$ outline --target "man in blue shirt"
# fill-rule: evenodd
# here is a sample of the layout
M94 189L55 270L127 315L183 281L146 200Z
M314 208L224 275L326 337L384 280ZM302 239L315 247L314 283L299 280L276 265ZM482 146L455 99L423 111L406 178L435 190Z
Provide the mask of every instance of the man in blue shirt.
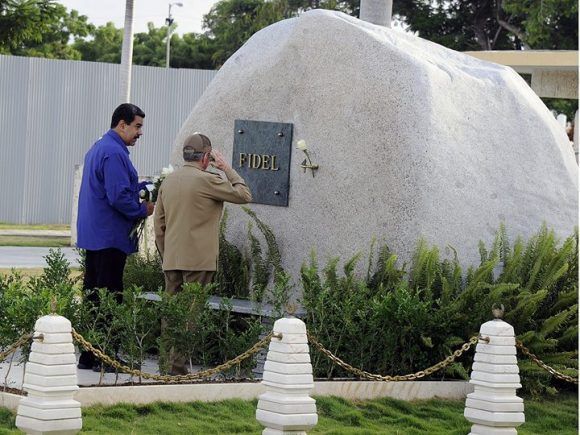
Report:
M117 107L112 116L111 129L96 142L85 155L83 174L79 196L77 227L77 246L86 250L85 273L83 287L87 293L88 300L98 305L98 293L95 289L104 288L114 293L118 302L122 302L123 274L127 255L137 251L137 238L130 238L130 233L137 220L152 215L155 204L147 202L140 203L139 191L142 187L138 181L138 174L130 160L128 147L133 146L141 135L145 114L140 108L132 104L124 103ZM78 366L81 370L99 367L92 352L82 352Z

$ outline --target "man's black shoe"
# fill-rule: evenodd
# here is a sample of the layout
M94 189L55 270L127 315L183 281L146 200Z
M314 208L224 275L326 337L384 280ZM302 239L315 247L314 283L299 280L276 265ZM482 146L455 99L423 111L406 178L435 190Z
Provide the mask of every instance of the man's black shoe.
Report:
M116 370L113 366L107 365L103 365L99 363L97 363L92 367L92 371L95 372L99 372L103 371L106 373L114 373L117 371ZM104 366L104 370L100 370L103 368Z
M93 353L88 351L82 351L79 358L77 366L78 369L85 370L91 370L93 367L97 362L95 357Z
M129 367L133 369L139 370L141 369L141 365L137 363L136 362L131 365L131 364L119 358L118 357L117 362L122 365ZM115 367L105 364L104 367L105 367L104 372L107 373L115 373L116 371ZM101 368L102 364L101 363L96 363L91 369L95 372L101 372Z
M141 365L139 363L135 362L132 363L132 364L129 362L124 360L117 356L116 361L122 365L128 367L132 369L140 370L141 369Z
M94 365L93 364L89 365L84 363L79 362L77 365L77 368L83 370L90 370L92 369Z

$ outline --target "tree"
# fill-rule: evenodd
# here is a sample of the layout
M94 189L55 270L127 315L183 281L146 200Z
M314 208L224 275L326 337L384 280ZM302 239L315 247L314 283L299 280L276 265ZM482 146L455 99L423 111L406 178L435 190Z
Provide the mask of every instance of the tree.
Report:
M578 2L569 0L506 0L503 4L503 9L510 14L523 16L524 39L533 49L578 50Z
M212 60L214 68L218 68L255 33L265 27L284 19L294 17L307 10L321 8L341 11L358 17L359 9L359 0L260 0L221 0L214 5L209 13L204 16L204 27L206 34L196 40L203 46L213 47ZM207 36L208 40L204 40L203 36Z
M531 48L536 49L577 49L578 6L575 0L459 0L441 1L419 0L400 0L394 2L394 13L398 19L409 26L410 30L417 32L419 36L459 51L472 50L487 50Z
M186 68L211 69L215 68L212 58L214 47L211 40L205 35L201 35L194 33L187 33L181 38L177 35L172 35L171 48L171 65L175 68Z
M77 39L85 37L94 31L94 26L87 21L87 17L79 14L75 9L68 12L64 6L57 4L55 8L55 14L52 21L45 23L45 28L39 40L31 40L23 41L9 49L10 54L21 56L42 57L47 58L80 60L82 55L70 42L71 38Z
M105 26L100 26L93 31L91 35L92 39L88 40L84 39L77 39L74 43L74 48L80 52L82 60L89 61L115 63L120 63L121 55L121 48L123 35L121 29L116 28L112 22L108 22Z
M139 65L156 66L163 67L165 66L167 27L156 28L152 23L148 23L148 33L138 33L135 35L133 61ZM172 42L172 49L174 41L179 38L178 35L173 35Z
M110 21L106 25L95 28L91 34L92 39L77 39L73 45L76 50L81 53L81 60L114 63L120 63L122 38L123 34L121 29L117 29ZM194 33L183 34L183 38L176 34L172 35L171 63L174 68L191 68L210 69L214 68L211 58L214 49L207 36ZM165 57L167 28L164 26L156 28L153 23L148 23L148 31L134 34L133 63L137 65L156 66L165 66Z
M394 14L396 18L409 26L409 30L414 31L421 37L459 51L472 50L512 49L522 46L520 42L498 24L496 19L497 7L495 0L472 0L468 1L454 0L448 2L440 1L429 2L422 0L401 0L394 3ZM511 17L508 21L513 25L515 17ZM517 26L522 21L518 19Z
M289 12L287 4L283 1L247 0L222 0L215 4L208 14L204 16L204 28L208 30L206 34L213 49L212 61L215 67L219 67L257 31L284 18Z
M0 53L5 54L10 54L12 50L16 49L26 43L37 42L41 42L44 33L51 30L51 26L61 18L62 6L57 4L52 0L0 0Z

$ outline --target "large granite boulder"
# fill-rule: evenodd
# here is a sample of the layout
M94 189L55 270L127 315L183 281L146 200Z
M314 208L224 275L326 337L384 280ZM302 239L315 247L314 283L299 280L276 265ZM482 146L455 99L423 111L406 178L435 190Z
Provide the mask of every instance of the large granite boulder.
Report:
M577 185L578 170L567 135L525 81L510 68L485 62L402 32L369 24L341 13L317 10L277 23L258 32L225 63L187 119L177 137L171 161L174 166L182 164L180 146L187 135L197 130L206 134L231 158L234 138L234 120L241 119L294 123L294 141L305 140L320 167L315 177L299 168L304 154L293 146L290 176L289 207L252 204L258 216L273 228L280 244L284 264L296 279L301 264L315 248L321 263L331 256L349 257L358 251L367 252L373 238L384 241L405 260L410 257L420 237L443 248L453 245L464 263L478 262L477 240L491 241L501 222L505 223L509 234L527 237L536 232L544 221L561 236L569 236L578 220ZM236 206L230 206L229 239L235 242L247 241L247 215Z

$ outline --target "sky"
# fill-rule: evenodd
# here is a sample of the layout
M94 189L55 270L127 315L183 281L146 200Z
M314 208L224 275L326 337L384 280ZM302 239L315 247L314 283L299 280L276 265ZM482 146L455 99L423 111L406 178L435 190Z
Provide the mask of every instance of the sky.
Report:
M75 9L82 15L86 15L89 22L98 26L103 25L112 20L116 27L122 28L124 24L125 1L121 0L58 0L57 2L66 6L68 10ZM171 10L175 22L178 26L176 32L180 34L194 32L201 33L203 17L218 0L180 0L184 7L174 5ZM175 1L157 0L134 0L134 33L147 32L147 22L153 22L156 27L165 26L165 19L168 14L168 5Z

